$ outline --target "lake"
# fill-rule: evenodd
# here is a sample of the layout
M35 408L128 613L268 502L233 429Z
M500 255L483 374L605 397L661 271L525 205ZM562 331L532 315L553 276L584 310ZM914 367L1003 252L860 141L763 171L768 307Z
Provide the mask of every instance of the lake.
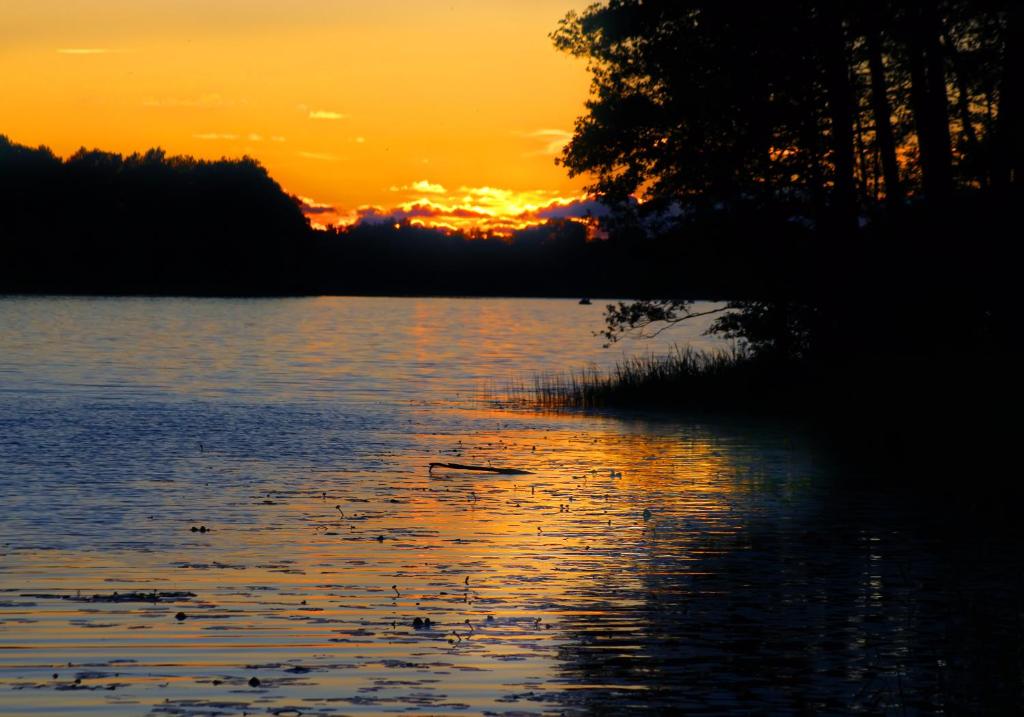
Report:
M532 299L361 298L253 299L6 297L0 304L0 711L7 714L197 715L218 714L612 714L636 710L698 714L855 712L903 714L969 710L1020 703L1020 562L996 543L983 550L948 538L917 505L851 483L839 464L794 426L769 420L532 412L494 400L509 381L668 349L672 342L714 348L699 324L647 341L600 347L601 303ZM531 473L503 475L434 468L431 461L506 466Z

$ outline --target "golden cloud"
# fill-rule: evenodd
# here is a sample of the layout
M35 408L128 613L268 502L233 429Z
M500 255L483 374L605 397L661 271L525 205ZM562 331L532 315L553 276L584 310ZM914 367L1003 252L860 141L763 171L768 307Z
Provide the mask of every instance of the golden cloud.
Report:
M528 152L526 156L537 155L555 156L559 155L572 138L573 133L564 130L554 129L540 129L524 134L527 138L539 140L544 143L541 149L532 152Z
M338 225L345 226L362 223L375 224L398 224L402 222L452 231L481 231L492 234L507 236L519 230L554 220L587 221L605 216L608 210L595 199L586 195L563 197L550 190L515 190L493 187L461 187L451 193L440 185L429 183L424 180L410 185L391 187L391 191L411 193L410 199L390 207L364 206L344 217L339 216Z
M310 119L321 120L338 120L347 119L349 116L345 114L332 111L320 110L310 110L308 116Z
M300 207L304 214L309 215L334 214L336 209L329 204L318 202L311 198L303 196L296 196L300 203Z
M55 51L59 54L83 56L122 53L127 51L121 50L108 48L59 48Z
M345 158L327 153L304 151L299 151L298 154L301 157L312 160L333 162L341 161Z
M433 194L445 194L447 191L443 185L432 183L426 180L421 180L413 183L412 189L418 192Z
M211 132L209 133L202 133L194 134L193 137L197 139L209 141L223 140L230 141L237 140L239 135L232 133L219 133Z

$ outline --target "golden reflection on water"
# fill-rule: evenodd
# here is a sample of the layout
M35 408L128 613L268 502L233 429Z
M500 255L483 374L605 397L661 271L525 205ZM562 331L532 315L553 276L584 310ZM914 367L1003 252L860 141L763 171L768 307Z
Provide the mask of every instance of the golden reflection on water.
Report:
M0 316L0 714L335 714L413 712L432 714L750 713L1003 713L955 706L1019 703L1020 661L1015 546L1007 556L965 540L965 560L952 570L929 540L920 511L832 481L833 468L783 426L710 420L555 414L480 408L478 390L506 379L615 361L593 336L601 309L564 301L336 298L279 300L104 299L1 297ZM507 466L533 471L514 476L426 469L431 461ZM678 340L702 340L699 325ZM633 345L634 354L667 348Z
M512 377L614 360L591 334L600 315L565 301L331 298L268 301L20 298L0 300L0 335L5 383L0 399L0 505L0 712L194 715L299 710L305 715L418 711L430 714L510 711L559 712L601 703L610 692L574 696L613 682L618 692L657 690L676 679L644 656L664 608L726 588L693 583L739 545L750 522L801 495L814 472L806 452L783 445L779 433L715 424L530 413L480 408L473 398L482 385ZM515 476L426 469L431 461L509 466L533 472ZM590 669L588 649L638 667L636 674ZM152 592L190 594L147 599Z
M624 432L614 422L597 419L583 431L578 421L549 419L541 430L499 411L477 413L475 423L491 428L460 438L430 431L431 421L420 421L410 437L417 449L396 457L389 471L288 470L256 487L230 478L257 472L260 467L203 454L185 460L209 464L210 478L224 483L216 504L189 505L189 519L167 520L156 505L143 530L161 534L166 545L151 552L81 549L11 552L4 565L4 631L0 683L9 709L56 710L88 707L129 713L168 701L186 712L230 701L226 709L281 709L302 701L304 714L404 708L439 712L500 707L503 693L529 685L534 691L559 690L556 665L563 621L611 616L604 600L589 594L597 582L615 580L623 598L616 611L642 600L652 573L689 570L697 548L685 526L696 519L704 532L742 530L742 517L731 510L738 466L728 447L702 431ZM82 595L174 590L195 593L190 600L167 602L79 602L60 598ZM430 459L511 467L532 471L531 475L509 476L425 468ZM616 629L643 632L636 620L627 619ZM433 629L414 629L416 617L432 619ZM258 690L245 683L254 675L262 681ZM208 534L190 531L199 524L210 526Z

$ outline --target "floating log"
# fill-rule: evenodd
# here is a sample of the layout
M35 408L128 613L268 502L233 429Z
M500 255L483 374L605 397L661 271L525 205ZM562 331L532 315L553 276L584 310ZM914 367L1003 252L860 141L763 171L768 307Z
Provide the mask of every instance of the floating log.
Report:
M511 468L502 468L483 466L468 465L451 463L430 462L428 472L432 472L435 467L454 469L458 470L481 471L507 475L517 475L532 474L532 472L526 470Z
M137 592L84 595L79 592L75 595L40 593L21 593L20 596L43 599L56 599L79 602L102 603L115 603L138 602L153 603L186 601L196 596L196 593L181 591Z

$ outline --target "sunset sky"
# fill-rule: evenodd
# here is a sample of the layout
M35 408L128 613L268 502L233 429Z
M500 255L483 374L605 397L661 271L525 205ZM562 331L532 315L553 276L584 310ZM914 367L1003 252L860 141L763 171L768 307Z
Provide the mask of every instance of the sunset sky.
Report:
M307 199L312 220L322 223L368 217L409 216L432 224L503 228L546 217L573 214L583 183L552 163L584 106L589 80L583 63L555 51L548 36L567 11L587 6L588 0L47 0L0 0L0 73L4 78L0 131L17 143L48 146L63 157L82 146L126 153L159 146L171 153L210 158L248 154L260 160L287 191Z

